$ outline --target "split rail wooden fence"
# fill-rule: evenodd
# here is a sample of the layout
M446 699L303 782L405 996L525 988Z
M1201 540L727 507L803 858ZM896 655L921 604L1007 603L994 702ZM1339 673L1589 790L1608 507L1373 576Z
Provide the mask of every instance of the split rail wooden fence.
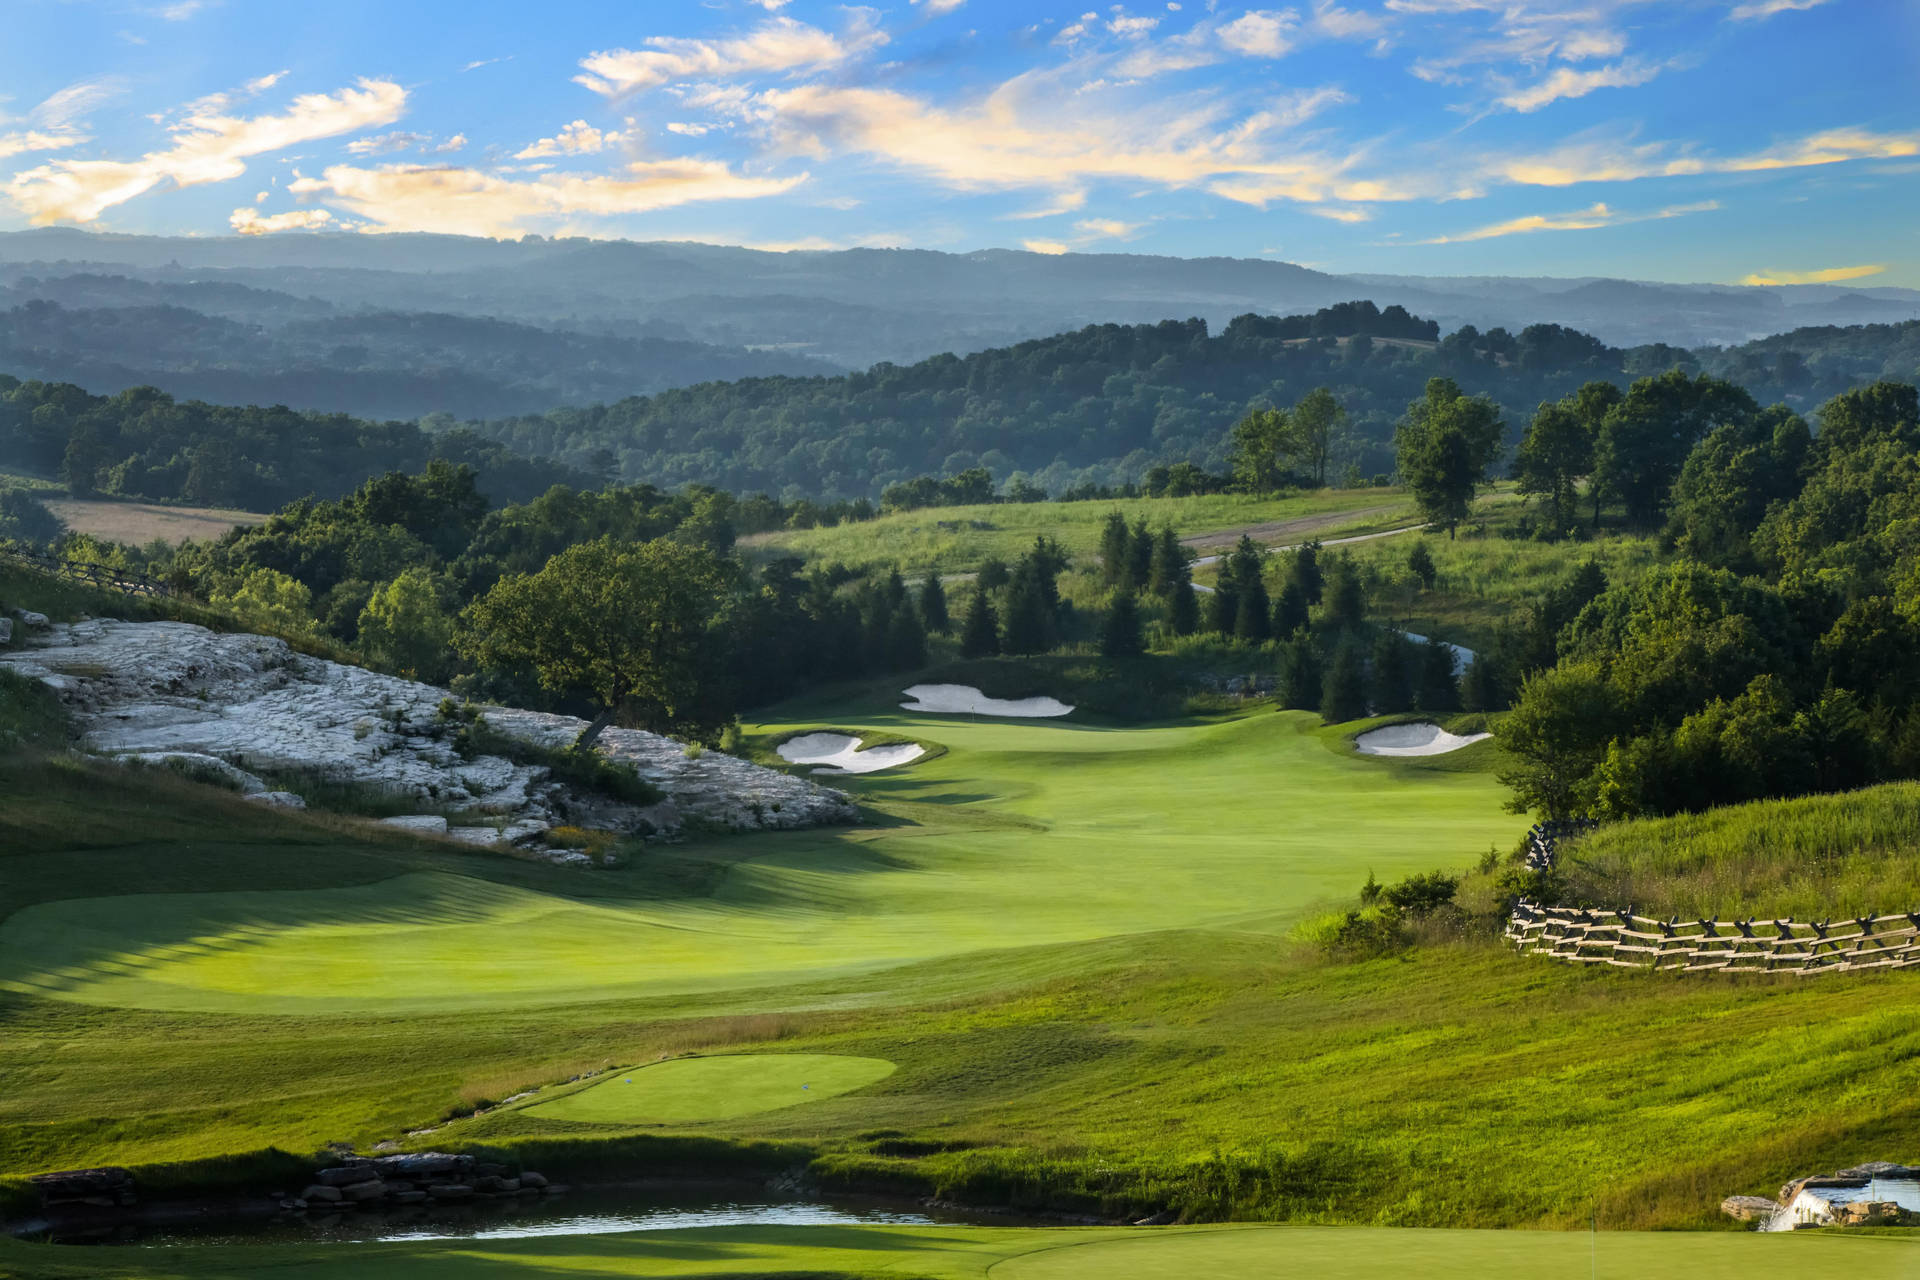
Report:
M136 596L167 597L173 594L169 584L150 576L92 562L67 559L39 553L0 548L0 559L40 572Z
M1547 907L1521 900L1510 917L1504 936L1522 952L1573 963L1692 972L1815 974L1920 966L1920 912L1868 916L1841 921L1745 920L1664 921L1621 911Z

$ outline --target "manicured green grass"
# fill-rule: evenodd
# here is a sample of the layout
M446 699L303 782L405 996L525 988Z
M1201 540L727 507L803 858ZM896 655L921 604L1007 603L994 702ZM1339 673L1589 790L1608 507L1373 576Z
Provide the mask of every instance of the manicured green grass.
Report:
M895 1064L880 1059L824 1054L744 1054L676 1059L617 1074L599 1084L524 1108L545 1120L632 1125L667 1125L731 1119L823 1100L873 1084L893 1073Z
M651 884L652 860L590 882L592 897L578 897L566 875L521 876L515 884L422 870L319 887L164 892L75 871L73 897L26 906L0 923L0 988L98 1005L237 1013L409 1010L677 994L847 975L965 952L1200 925L1273 928L1374 872L1383 878L1470 861L1491 843L1510 844L1525 823L1502 812L1494 779L1327 751L1314 717L1295 712L1124 729L1065 721L990 721L903 712L890 693L755 727L765 734L834 723L940 742L950 753L900 772L841 782L887 811L868 828L796 832L717 841L688 852L712 873L701 893L683 893Z
M1532 1280L1544 1276L1593 1276L1616 1280L1679 1274L1698 1280L1743 1280L1756 1273L1794 1276L1796 1280L1893 1280L1920 1268L1920 1241L1903 1233L1676 1236L1672 1234L1493 1232L1250 1227L1124 1229L849 1226L834 1227L734 1227L578 1237L295 1246L269 1250L253 1247L187 1247L160 1251L128 1248L0 1245L0 1265L26 1280L111 1274L133 1280L163 1277L272 1275L279 1280L387 1280L485 1280L539 1277L919 1276L934 1280L978 1280L989 1275L1015 1280L1187 1280L1191 1277L1313 1277L1319 1280Z
M1416 519L1411 501L1401 489L1322 490L1279 499L1230 494L1177 498L1103 500L933 508L895 513L870 521L825 528L752 535L742 545L757 557L776 552L859 567L892 565L910 573L966 571L993 556L1010 561L1029 548L1039 533L1058 541L1076 558L1094 556L1108 513L1119 509L1130 522L1144 521L1156 529L1169 523L1183 539L1269 524L1302 522L1298 536L1330 537L1400 526Z

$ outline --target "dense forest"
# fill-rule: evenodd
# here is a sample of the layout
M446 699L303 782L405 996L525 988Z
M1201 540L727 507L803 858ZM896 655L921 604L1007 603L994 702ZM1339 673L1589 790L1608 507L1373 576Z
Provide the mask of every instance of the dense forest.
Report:
M136 388L111 396L93 395L70 384L24 382L0 373L0 466L63 480L76 497L99 494L268 511L309 495L335 496L377 476L393 471L418 472L435 458L471 465L496 501L532 497L556 483L579 482L582 473L564 466L525 456L462 428L432 434L409 422L371 422L342 415L299 412L283 407L228 407L176 400L151 388Z
M1046 491L1137 482L1155 465L1186 461L1219 472L1229 463L1229 427L1250 409L1292 402L1315 386L1328 386L1347 412L1348 431L1334 477L1350 481L1392 471L1392 432L1404 408L1434 375L1453 377L1467 393L1486 393L1503 409L1511 441L1536 406L1595 378L1623 380L1676 368L1736 375L1756 398L1810 407L1821 399L1882 376L1913 377L1920 358L1920 324L1806 332L1804 346L1791 334L1760 347L1692 352L1663 345L1620 350L1558 325L1532 325L1517 333L1464 327L1440 339L1436 326L1396 308L1354 302L1295 317L1242 316L1215 337L1201 321L1094 327L1012 347L835 377L760 379L692 387L608 405L474 424L475 429L514 448L582 464L603 450L612 454L622 475L668 485L691 481L788 495L866 496L921 474L952 475L977 467Z

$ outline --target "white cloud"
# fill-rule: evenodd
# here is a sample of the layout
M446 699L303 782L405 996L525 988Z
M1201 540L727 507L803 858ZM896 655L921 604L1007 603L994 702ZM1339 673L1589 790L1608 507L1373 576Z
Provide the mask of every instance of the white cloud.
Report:
M837 152L868 155L901 169L920 172L957 189L1079 189L1096 178L1127 179L1165 187L1207 186L1219 192L1225 178L1279 182L1289 199L1377 199L1377 184L1362 184L1368 195L1342 195L1351 160L1283 152L1275 138L1331 104L1346 100L1339 90L1323 89L1283 96L1268 110L1229 122L1224 104L1206 95L1190 101L1162 98L1131 114L1098 111L1060 88L1056 78L1029 72L1006 83L975 105L938 106L900 91L812 84L757 94L739 108L745 121L763 131L774 148L821 158Z
M1728 14L1728 18L1733 21L1764 20L1783 12L1808 10L1826 4L1830 0L1754 0L1754 2L1736 5Z
M1582 139L1535 155L1489 158L1480 165L1484 176L1521 185L1562 186L1601 181L1614 182L1700 174L1760 172L1822 165L1868 159L1899 159L1920 156L1920 133L1882 134L1858 128L1829 129L1756 152L1727 158L1704 155L1661 142L1639 144L1607 139Z
M667 123L665 127L669 132L688 137L701 137L712 131L717 126L706 122L681 122L675 121Z
M357 155L375 155L388 154L417 147L431 141L431 135L407 131L393 131L354 140L347 144L346 149L349 153Z
M184 21L217 4L220 0L175 0L175 2L163 5L152 11L153 15L168 21Z
M1633 87L1648 82L1660 73L1661 66L1624 62L1587 71L1564 67L1558 68L1543 80L1531 86L1505 94L1498 99L1500 105L1524 113L1536 111L1558 100L1582 97L1598 89Z
M721 40L673 37L652 37L643 50L617 49L595 52L580 62L585 74L574 77L576 82L603 96L616 97L656 87L673 80L726 78L752 73L821 69L838 65L887 41L871 10L853 9L847 28L838 36L789 18L775 17L743 36Z
M1362 11L1342 9L1330 1L1314 5L1313 26L1321 34L1332 39L1376 39L1386 34L1389 25L1379 15Z
M457 152L465 148L469 141L465 133L457 133L431 149L435 154L448 154Z
M469 61L462 68L462 72L470 72L478 69L512 60L515 55L504 55L499 57Z
M939 16L953 12L963 6L966 0L911 0L912 5L923 6L928 16Z
M89 140L86 135L75 133L52 133L33 130L0 133L0 160L19 154L38 151L60 150Z
M1788 271L1768 270L1747 275L1739 282L1744 285L1765 287L1798 284L1833 283L1868 277L1884 273L1888 268L1882 264L1831 268L1806 271Z
M1110 32L1125 38L1143 38L1159 25L1160 18L1119 13L1105 24Z
M1299 21L1297 14L1291 10L1251 10L1220 28L1220 42L1231 50L1251 57L1280 58L1293 48Z
M324 209L297 210L271 215L263 215L253 208L243 207L234 210L229 219L230 226L240 235L255 236L290 230L311 230L325 227L333 221L332 215Z
M257 95L273 89L288 73L285 69L256 78L246 83L245 88L246 92L253 95Z
M1615 210L1603 203L1596 203L1586 209L1564 214L1528 215L1453 235L1432 237L1414 242L1426 245L1472 242L1514 235L1548 231L1568 231L1597 229L1632 223L1665 219L1716 210L1720 207L1716 200L1692 204L1672 206L1651 212L1634 213Z
M1129 222L1107 218L1092 218L1078 221L1074 224L1076 229L1089 238L1097 238L1132 239L1147 225L1139 222Z
M301 178L288 186L293 193L339 205L368 221L362 230L373 232L425 231L493 237L517 236L552 218L582 215L600 217L648 212L704 201L758 198L786 193L805 180L806 174L785 178L760 178L737 174L720 161L686 159L631 163L612 174L544 173L530 179L514 179L472 168L391 166L373 169L343 165L329 166L319 178Z
M166 182L185 187L230 180L244 175L248 158L319 139L394 122L405 110L407 92L394 82L362 79L357 87L330 94L301 95L285 113L244 118L207 111L191 111L170 127L174 144L131 161L59 160L18 173L4 185L7 195L37 226L61 221L92 222L105 210L135 198Z
M1030 252L1038 254L1053 256L1065 254L1071 251L1071 246L1063 242L1057 240L1037 239L1026 239L1021 242L1023 247Z
M601 131L583 119L578 119L565 126L555 137L543 138L515 153L515 158L526 159L565 155L584 155L597 154L608 146L618 144L624 137L619 131Z

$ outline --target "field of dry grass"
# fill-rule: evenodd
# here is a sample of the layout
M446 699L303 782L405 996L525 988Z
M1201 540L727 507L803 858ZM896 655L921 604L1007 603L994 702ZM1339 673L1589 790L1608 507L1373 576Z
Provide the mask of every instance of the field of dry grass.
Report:
M224 509L166 506L135 502L60 498L45 500L45 504L69 529L109 541L142 546L156 539L175 544L189 540L213 540L233 528L256 525L268 518L264 514Z

